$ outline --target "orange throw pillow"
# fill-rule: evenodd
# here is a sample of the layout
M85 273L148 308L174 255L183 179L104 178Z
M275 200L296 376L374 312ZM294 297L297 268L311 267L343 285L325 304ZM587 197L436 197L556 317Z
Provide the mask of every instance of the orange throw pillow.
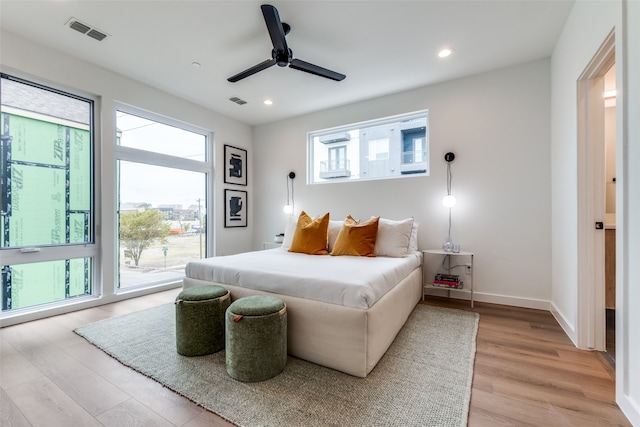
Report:
M339 233L330 255L340 255L361 256L374 257L374 251L378 227L379 217L374 217L363 223L358 224L349 214L346 219Z
M327 234L329 222L329 212L322 217L314 220L307 214L303 210L299 217L289 252L293 252L304 253L314 255L328 255L328 245Z

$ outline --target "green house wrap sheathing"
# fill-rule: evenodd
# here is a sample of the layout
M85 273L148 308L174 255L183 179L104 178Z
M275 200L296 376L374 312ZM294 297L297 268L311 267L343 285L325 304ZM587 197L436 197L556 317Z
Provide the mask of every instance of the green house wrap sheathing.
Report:
M2 194L1 244L4 248L30 246L59 245L90 242L91 185L91 139L89 130L64 124L3 112L1 116L2 142L2 163L3 173L10 183ZM3 310L26 307L91 293L89 277L91 272L90 259L76 259L3 266Z

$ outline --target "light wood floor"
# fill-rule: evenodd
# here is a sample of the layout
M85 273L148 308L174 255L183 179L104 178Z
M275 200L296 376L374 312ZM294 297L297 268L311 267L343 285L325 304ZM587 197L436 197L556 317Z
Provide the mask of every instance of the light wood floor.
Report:
M0 426L155 426L231 426L227 422L147 378L123 366L71 331L84 324L173 301L179 290L173 290L130 300L0 329ZM611 368L599 353L580 351L575 348L548 312L478 303L473 311L481 314L468 426L631 426L614 402L614 382ZM466 302L430 299L424 303L468 309Z

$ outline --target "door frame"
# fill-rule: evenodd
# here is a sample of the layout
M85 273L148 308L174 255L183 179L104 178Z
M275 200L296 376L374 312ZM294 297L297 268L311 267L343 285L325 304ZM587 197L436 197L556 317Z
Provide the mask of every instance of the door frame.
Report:
M606 190L605 181L606 171L604 133L604 75L615 62L615 31L612 30L589 63L577 81L577 205L578 249L577 260L578 296L577 315L577 344L579 348L598 350L602 351L606 349L606 320L604 270L604 245L605 233L604 228L596 230L595 221L604 223Z

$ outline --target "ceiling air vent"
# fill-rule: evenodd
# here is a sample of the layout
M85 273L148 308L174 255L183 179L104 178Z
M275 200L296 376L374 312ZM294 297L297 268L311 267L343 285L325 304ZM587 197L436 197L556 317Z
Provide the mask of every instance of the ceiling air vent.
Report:
M99 41L102 41L105 37L106 39L107 35L94 29L91 29L86 35Z
M229 100L239 105L243 105L247 103L247 102L237 97L230 97Z
M70 28L88 36L98 41L101 41L107 37L107 34L92 27L72 17L67 21L66 25L70 27Z
M84 34L86 34L91 28L88 26L76 20L74 20L69 24L70 28L71 28Z

